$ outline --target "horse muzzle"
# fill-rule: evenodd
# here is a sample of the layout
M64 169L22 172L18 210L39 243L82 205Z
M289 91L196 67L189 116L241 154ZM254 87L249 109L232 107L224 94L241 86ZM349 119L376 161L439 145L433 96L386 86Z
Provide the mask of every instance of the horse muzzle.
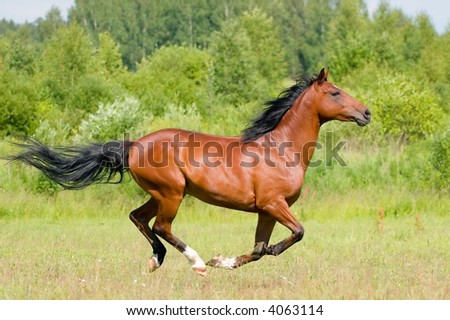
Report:
M371 113L369 109L365 109L364 113L361 114L361 116L354 117L354 121L360 126L366 126L371 120Z

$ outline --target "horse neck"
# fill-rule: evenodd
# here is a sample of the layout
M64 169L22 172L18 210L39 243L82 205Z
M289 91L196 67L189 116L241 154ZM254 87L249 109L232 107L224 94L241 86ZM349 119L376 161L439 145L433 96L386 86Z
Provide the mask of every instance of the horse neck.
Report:
M320 120L318 114L314 105L313 98L307 89L304 93L299 96L292 107L288 110L276 128L271 133L271 138L279 145L282 143L292 143L292 146L290 146L283 151L294 153L301 156L301 161L299 164L306 170L310 162L313 155L318 137L320 126Z

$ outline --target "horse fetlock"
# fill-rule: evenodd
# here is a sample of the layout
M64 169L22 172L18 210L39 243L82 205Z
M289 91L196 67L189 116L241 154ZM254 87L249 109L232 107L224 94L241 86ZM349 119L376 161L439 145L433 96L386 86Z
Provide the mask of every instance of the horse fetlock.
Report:
M276 256L280 254L281 253L281 249L279 245L271 245L267 247L266 251L266 255L271 255Z
M267 246L267 244L263 242L259 242L255 244L255 247L252 253L250 254L253 255L258 256L262 256L266 254Z

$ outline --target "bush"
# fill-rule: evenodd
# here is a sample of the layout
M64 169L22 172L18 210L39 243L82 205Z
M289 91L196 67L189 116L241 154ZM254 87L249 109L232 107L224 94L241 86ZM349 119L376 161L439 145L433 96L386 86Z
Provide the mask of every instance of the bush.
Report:
M443 111L439 104L439 96L432 90L427 82L415 79L412 75L398 74L388 71L384 71L376 67L368 66L349 75L343 82L354 89L354 96L366 105L372 112L372 121L364 132L368 133L371 139L383 143L391 138L401 142L416 141L430 136L438 130L442 122ZM372 80L374 73L378 75L376 81Z
M0 94L0 135L19 134L31 134L37 126L36 115L36 106L39 96L35 87L31 79L7 69L1 71L1 64L0 66L0 82L2 86Z
M140 105L139 101L133 97L126 97L107 104L101 104L95 113L89 115L88 118L82 121L78 131L78 135L73 139L77 142L86 141L102 141L114 139L123 138L132 131L134 127L142 117Z
M380 79L376 94L373 98L374 112L374 117L379 117L381 126L381 132L385 135L389 135L396 138L411 140L416 140L427 136L435 132L439 125L438 121L440 113L443 111L439 109L438 99L433 92L421 84L415 83L403 76L398 76L393 78L384 78Z
M450 183L449 185L450 177L450 128L445 131L436 135L433 142L431 152L430 161L435 171L434 183L437 187L450 189Z

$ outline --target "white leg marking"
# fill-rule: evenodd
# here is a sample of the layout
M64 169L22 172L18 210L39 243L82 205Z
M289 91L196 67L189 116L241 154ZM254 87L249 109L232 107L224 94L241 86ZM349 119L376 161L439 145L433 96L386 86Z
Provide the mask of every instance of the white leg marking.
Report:
M204 262L200 257L196 251L188 246L187 246L184 252L183 253L191 263L193 269L205 269L206 267L205 263Z
M221 255L218 255L214 257L208 262L208 265L212 266L212 267L228 269L231 270L237 268L236 262L237 264L237 258L235 257L229 258L225 258Z
M236 268L236 258L234 257L230 258L224 258L220 263L219 267L227 269L232 269Z

